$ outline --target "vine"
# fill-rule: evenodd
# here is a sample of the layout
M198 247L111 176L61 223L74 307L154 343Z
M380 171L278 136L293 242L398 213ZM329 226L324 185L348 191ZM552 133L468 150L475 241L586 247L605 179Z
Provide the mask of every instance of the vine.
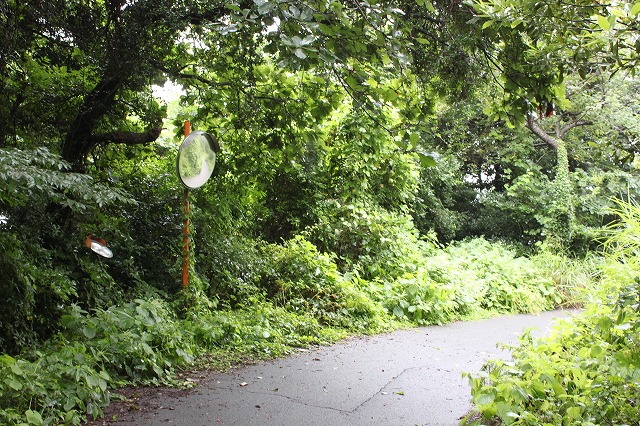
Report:
M548 234L547 236L550 242L558 245L562 248L566 248L572 237L572 233L575 221L575 215L574 206L569 175L569 165L566 145L563 140L558 139L556 173L551 192L552 198L551 212L552 218L547 229Z

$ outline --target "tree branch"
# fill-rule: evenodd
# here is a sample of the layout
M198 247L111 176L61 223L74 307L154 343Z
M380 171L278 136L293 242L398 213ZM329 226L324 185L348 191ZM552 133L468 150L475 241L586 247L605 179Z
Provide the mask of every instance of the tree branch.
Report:
M559 139L563 139L567 132L572 129L576 127L579 127L593 124L593 122L591 121L575 121L573 122L568 124L557 131L557 136Z
M234 83L228 81L226 82L217 82L206 78L198 74L186 73L181 70L174 70L162 65L161 61L153 60L148 61L158 70L163 72L173 78L178 79L178 78L196 80L200 82L209 86L214 87L230 86Z
M535 135L544 142L550 147L557 151L558 148L558 144L557 140L550 135L539 126L535 121L534 114L529 112L527 115L527 120L526 125L532 132Z
M113 143L131 145L144 144L154 142L159 136L162 130L161 124L145 132L129 132L119 131L94 135L90 138L93 145L101 143Z

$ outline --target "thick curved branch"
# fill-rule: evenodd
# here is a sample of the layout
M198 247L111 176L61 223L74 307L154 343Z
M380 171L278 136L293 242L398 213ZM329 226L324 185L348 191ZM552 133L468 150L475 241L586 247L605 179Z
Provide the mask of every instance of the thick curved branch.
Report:
M531 113L527 113L527 120L526 125L532 132L535 135L549 146L555 150L557 150L559 145L556 139L550 135L539 126L535 121L534 115Z
M535 135L547 145L555 150L559 149L557 140L562 140L569 131L574 128L593 124L593 122L584 120L575 120L562 127L556 127L555 137L551 135L539 126L535 121L534 114L528 112L526 125Z
M153 142L158 139L162 129L161 124L145 132L129 132L119 131L95 135L91 136L91 141L92 145L103 143L108 143L132 145L144 144Z

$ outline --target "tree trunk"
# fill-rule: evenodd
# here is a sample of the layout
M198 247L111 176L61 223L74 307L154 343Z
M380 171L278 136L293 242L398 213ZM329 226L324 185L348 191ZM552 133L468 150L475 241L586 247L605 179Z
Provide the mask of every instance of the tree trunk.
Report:
M85 98L82 106L68 133L61 150L62 158L70 163L76 172L84 172L86 168L86 157L95 144L92 134L95 127L99 121L109 110L113 106L116 93L122 86L123 80L119 78L103 78L89 94Z
M62 158L72 165L73 171L83 173L86 169L86 160L88 155L96 145L113 143L130 145L150 143L154 141L159 137L162 127L162 122L157 123L153 128L143 132L132 132L116 131L108 133L95 134L94 130L103 116L107 114L115 102L115 96L123 84L123 79L104 79L86 97L82 107L67 135L61 151Z

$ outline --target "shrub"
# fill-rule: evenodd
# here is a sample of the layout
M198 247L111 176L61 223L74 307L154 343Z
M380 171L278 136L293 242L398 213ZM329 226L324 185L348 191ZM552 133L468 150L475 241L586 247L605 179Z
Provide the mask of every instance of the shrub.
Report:
M374 204L363 202L343 204L336 200L327 200L318 224L308 231L309 239L317 245L321 251L335 254L341 270L359 270L364 279L393 279L401 276L407 272L414 272L424 256L435 250L434 237L420 237L410 216L401 213L389 212Z
M621 202L619 212L621 222L611 229L610 237L606 243L605 262L601 265L599 297L587 304L584 314L569 321L559 323L548 338L534 340L528 335L521 337L521 345L513 350L514 362L490 361L478 375L468 375L476 409L486 419L501 423L518 425L559 424L635 424L640 416L640 406L638 402L638 381L640 377L640 293L639 246L636 232L640 223L640 207Z
M448 261L441 261L440 265L446 265L446 272L453 277L459 276L457 283L457 293L459 298L467 297L462 306L471 310L471 306L476 305L481 309L512 313L541 311L552 308L561 301L560 296L556 293L553 281L543 276L542 269L538 268L529 258L518 256L515 251L502 243L491 243L482 238L478 238L451 245L446 251Z
M358 275L351 274L343 275L330 255L320 253L314 245L299 235L281 245L269 245L265 247L266 256L270 259L269 266L263 271L260 287L265 290L267 297L277 305L284 307L289 311L311 315L318 319L322 324L345 327L355 331L372 330L377 328L384 322L382 309L372 301L362 288L363 282Z

